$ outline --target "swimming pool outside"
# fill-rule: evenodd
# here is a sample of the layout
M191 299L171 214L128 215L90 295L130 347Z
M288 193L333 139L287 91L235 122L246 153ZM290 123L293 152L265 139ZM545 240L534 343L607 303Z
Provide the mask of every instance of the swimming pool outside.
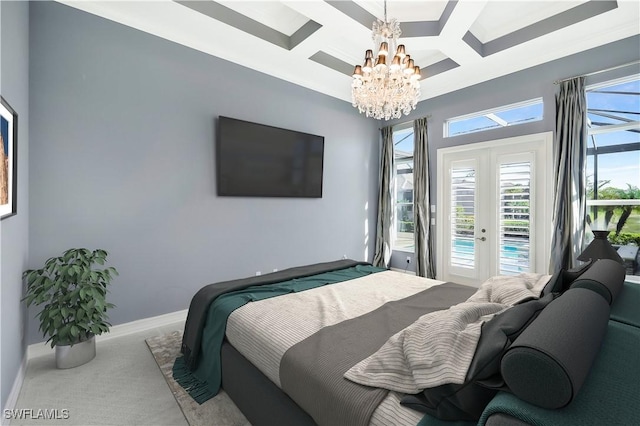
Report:
M529 240L524 238L504 238L500 253L500 264L499 273L505 275L511 275L530 271L530 266L529 257L530 249ZM471 239L459 238L455 238L453 244L451 258L456 266L470 268L474 268L474 257L475 241ZM414 234L398 232L393 250L414 252Z
M529 255L530 251L529 240L524 238L504 238L500 250L500 258L499 273L503 275L511 275L530 271ZM455 266L472 268L474 267L475 241L472 239L466 239L458 238L453 240L451 258L455 260Z

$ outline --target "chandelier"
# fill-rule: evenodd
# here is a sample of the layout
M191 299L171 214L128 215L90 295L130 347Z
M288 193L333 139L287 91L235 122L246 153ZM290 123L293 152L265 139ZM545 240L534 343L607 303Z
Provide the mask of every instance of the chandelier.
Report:
M385 0L384 5L384 22L378 20L373 23L372 34L375 46L379 46L375 56L375 64L373 50L366 50L365 57L363 65L356 65L353 75L352 88L352 105L368 117L388 120L392 118L400 118L402 114L408 115L416 106L420 93L420 69L405 51L405 45L397 45L397 41L401 34L400 24L394 17L387 22L387 9Z

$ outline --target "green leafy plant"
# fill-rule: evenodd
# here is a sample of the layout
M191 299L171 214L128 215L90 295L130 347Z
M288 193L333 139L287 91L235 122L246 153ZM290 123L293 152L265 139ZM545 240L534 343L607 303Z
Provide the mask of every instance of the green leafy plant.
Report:
M609 234L608 239L612 244L621 245L633 245L640 246L640 233L621 233L617 235L615 234Z
M45 304L39 315L40 328L45 338L48 334L51 347L58 345L72 345L89 339L93 336L108 331L111 324L107 321L107 310L116 306L106 302L107 287L114 276L118 274L115 268L109 267L104 269L94 268L94 264L104 265L108 254L105 250L97 249L92 251L84 248L74 249L66 250L60 257L53 257L47 260L41 269L27 270L22 274L27 284L27 292L23 299L28 306Z
M638 228L638 213L640 213L640 206L636 205L618 205L612 202L612 204L603 206L592 206L591 213L586 216L587 223L593 227L592 223L596 218L592 219L591 215L604 217L603 229L612 230L611 228L615 222L615 236L620 235L623 230L627 232L637 232ZM640 199L640 190L637 186L627 183L627 189L608 187L610 180L603 180L598 182L597 189L589 176L587 179L587 200L611 200L615 201L620 200Z

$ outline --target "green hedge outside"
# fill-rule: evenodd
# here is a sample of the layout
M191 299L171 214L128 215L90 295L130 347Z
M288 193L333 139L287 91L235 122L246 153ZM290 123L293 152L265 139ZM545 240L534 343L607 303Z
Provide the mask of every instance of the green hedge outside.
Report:
M399 227L398 232L408 232L413 233L414 231L414 224L413 222L399 221L398 222Z
M632 244L640 246L640 233L621 233L618 235L611 233L608 237L609 241L613 244L620 245L627 245Z

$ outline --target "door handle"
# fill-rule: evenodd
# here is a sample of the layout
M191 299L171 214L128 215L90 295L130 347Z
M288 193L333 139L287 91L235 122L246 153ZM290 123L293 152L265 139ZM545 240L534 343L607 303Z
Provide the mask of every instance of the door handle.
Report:
M482 241L486 241L486 237L482 236L484 237L476 237L475 239Z

